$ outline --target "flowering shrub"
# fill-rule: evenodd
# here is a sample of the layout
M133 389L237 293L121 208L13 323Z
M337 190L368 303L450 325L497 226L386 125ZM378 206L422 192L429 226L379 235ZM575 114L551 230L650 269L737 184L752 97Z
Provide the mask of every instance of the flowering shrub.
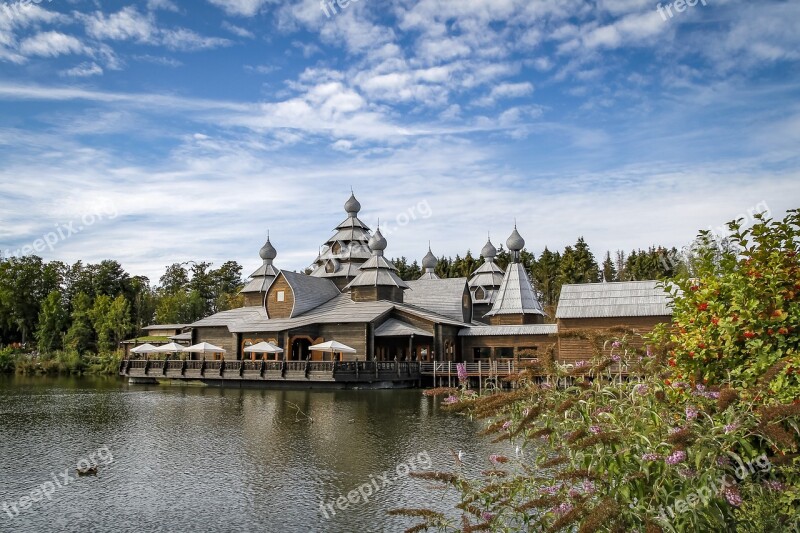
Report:
M796 375L785 370L797 367L798 339L791 328L800 322L797 300L790 287L791 276L797 277L796 257L798 216L795 210L782 222L762 221L749 231L735 230L734 240L743 247L740 256L727 255L714 264L710 255L701 260L694 280L676 281L674 322L646 339L645 348L630 335L593 342L595 355L583 365L568 368L552 360L529 365L515 379L519 387L511 392L471 397L456 388L427 391L453 397L447 408L486 421L485 435L529 447L526 454L502 464L492 457L482 479L468 479L458 473L425 473L424 478L453 486L461 494L460 521L448 520L443 514L416 508L397 511L425 519L412 530L469 531L787 531L800 526L800 407Z

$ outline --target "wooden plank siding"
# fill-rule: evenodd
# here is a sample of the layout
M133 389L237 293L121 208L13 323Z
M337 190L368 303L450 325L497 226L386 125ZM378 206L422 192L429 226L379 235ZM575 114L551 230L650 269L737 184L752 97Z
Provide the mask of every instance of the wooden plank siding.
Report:
M623 335L622 331L616 335L608 330L621 328L622 329L631 330L633 334L627 337L632 346L639 348L644 347L644 342L641 336L651 331L657 324L671 321L671 316L656 316L654 317L623 317L601 318L559 319L558 324L559 337L558 342L558 360L563 363L573 363L577 361L590 359L595 355L591 340L587 338L580 338L573 335L588 331L600 336ZM610 353L610 346L603 351L606 356Z
M266 309L270 319L285 318L290 318L294 305L294 295L291 287L283 276L279 275L275 280L267 291L266 304ZM283 290L284 298L283 302L278 301L278 293Z
M193 343L207 342L220 347L226 350L225 359L238 359L238 347L237 336L231 333L226 326L218 326L216 327L209 327L195 328L193 336ZM202 359L202 354L193 354L192 358ZM207 358L211 358L210 353Z
M543 353L558 343L558 337L555 335L496 335L498 336L462 337L463 359L466 362L476 362L474 352L476 348L488 348L492 353L491 359L497 359L497 348L514 348L514 357L518 357L518 352L525 349L532 349L539 353Z

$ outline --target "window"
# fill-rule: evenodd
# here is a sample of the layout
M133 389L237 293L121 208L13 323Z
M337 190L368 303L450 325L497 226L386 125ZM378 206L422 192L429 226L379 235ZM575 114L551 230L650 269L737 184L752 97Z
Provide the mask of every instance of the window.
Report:
M276 297L278 302L284 302L285 300L285 291L284 291L280 290L282 291L277 291Z
M475 299L478 300L484 300L486 296L485 291L482 287L478 287L475 292Z
M491 349L487 347L474 348L473 356L475 360L484 359L489 359L491 355Z
M514 357L514 347L503 347L496 349L496 357L503 359L510 359Z

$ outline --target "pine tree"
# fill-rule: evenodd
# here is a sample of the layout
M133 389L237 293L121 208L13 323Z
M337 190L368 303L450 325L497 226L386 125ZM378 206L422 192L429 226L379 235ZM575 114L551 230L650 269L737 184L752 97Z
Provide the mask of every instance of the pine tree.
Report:
M617 281L617 271L612 260L609 252L607 252L606 258L603 264L602 270L604 279L608 282Z

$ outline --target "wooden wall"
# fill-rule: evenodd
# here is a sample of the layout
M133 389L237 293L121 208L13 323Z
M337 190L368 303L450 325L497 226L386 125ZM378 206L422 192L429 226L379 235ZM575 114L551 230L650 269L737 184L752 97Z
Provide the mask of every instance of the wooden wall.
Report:
M544 323L544 316L537 314L501 314L488 317L487 316L489 324L494 325L521 325L540 324Z
M200 327L194 329L193 340L195 344L205 342L218 346L226 350L225 358L231 360L236 359L238 351L237 340L236 335L231 333L226 326L220 326L216 327ZM201 359L203 354L193 354L193 358ZM205 357L210 360L212 357L210 354Z
M629 338L632 345L638 347L643 346L644 342L639 336L650 332L656 324L672 321L670 316L657 316L653 317L624 317L602 318L568 319L558 319L559 342L558 351L559 361L567 363L591 359L594 353L590 340L573 337L569 336L569 332L594 331L605 335L611 333L607 330L620 327L634 330L637 335ZM605 354L609 353L611 349L606 349Z
M244 293L244 306L259 306L263 305L264 293L258 292L253 292L251 293Z
M505 335L503 336L467 337L461 337L463 350L464 361L469 362L475 362L474 353L474 348L489 348L492 354L491 358L495 359L500 357L498 348L513 348L515 358L521 349L534 349L539 353L543 353L553 345L558 343L558 339L556 335Z
M290 318L294 304L294 295L290 286L283 275L279 274L268 290L266 301L266 309L270 319L281 318ZM277 296L279 291L283 291L284 295L284 301L279 303Z

